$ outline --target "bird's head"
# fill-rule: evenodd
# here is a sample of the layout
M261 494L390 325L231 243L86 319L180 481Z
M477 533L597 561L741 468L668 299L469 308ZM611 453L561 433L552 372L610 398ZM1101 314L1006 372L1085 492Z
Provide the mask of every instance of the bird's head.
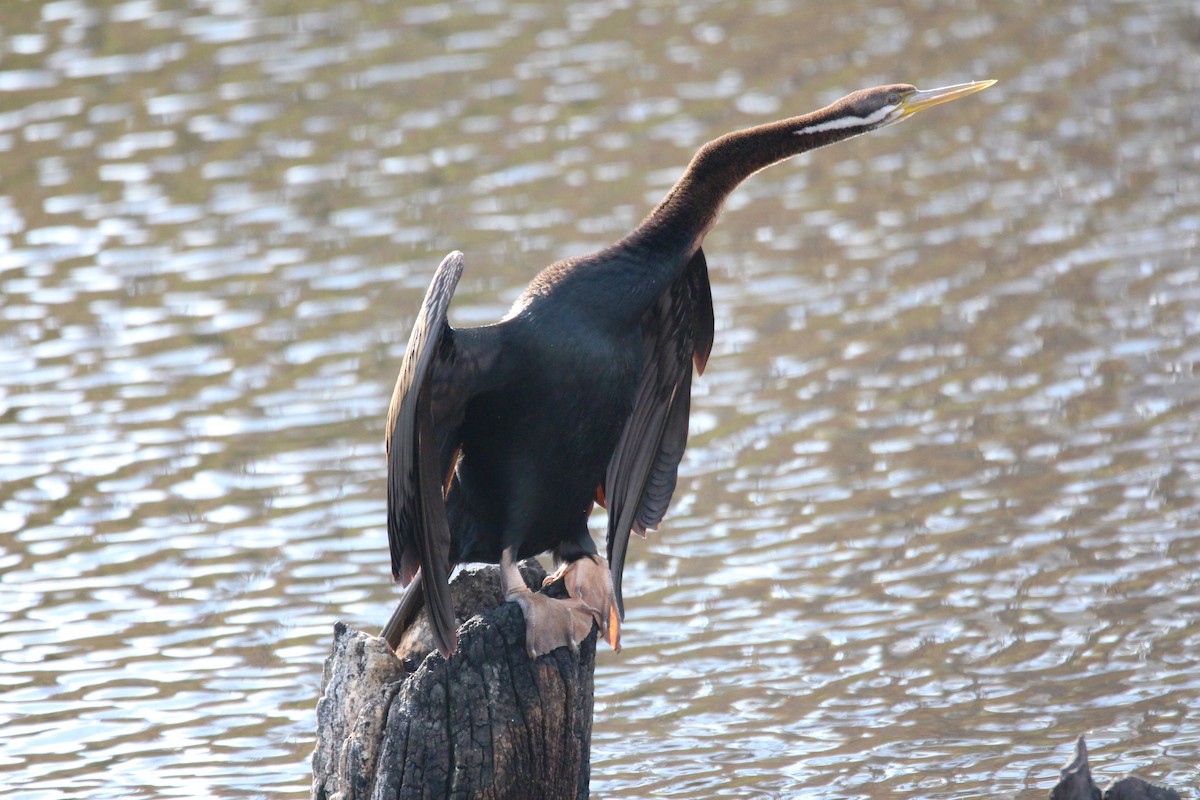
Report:
M914 86L903 84L876 87L858 91L846 96L829 107L821 120L794 131L796 135L820 134L828 131L852 129L854 133L866 133L903 120L921 110L971 94L994 84L994 79L960 84L929 90L919 90Z

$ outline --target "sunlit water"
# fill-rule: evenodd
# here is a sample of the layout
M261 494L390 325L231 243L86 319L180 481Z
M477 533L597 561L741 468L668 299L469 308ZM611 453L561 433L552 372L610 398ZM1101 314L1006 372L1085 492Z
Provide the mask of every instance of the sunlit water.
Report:
M1183 789L1200 784L1200 440L1200 169L1200 12L1189 2L954 4L649 3L256 3L245 0L7 3L0 25L0 779L6 798L305 796L320 671L335 619L374 630L391 606L384 528L383 414L416 305L443 252L464 249L468 267L452 314L459 325L495 320L541 265L617 239L662 195L699 144L727 130L809 110L855 88L902 79L927 86L998 77L998 86L897 128L775 167L739 189L706 245L717 307L717 349L697 387L691 443L668 524L630 552L624 652L599 657L591 787L598 797L1041 798L1081 732L1100 776L1134 769Z

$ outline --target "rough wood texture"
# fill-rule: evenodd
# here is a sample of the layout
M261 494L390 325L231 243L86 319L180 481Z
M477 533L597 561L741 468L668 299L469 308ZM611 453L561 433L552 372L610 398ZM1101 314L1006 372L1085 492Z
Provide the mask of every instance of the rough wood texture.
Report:
M596 629L575 654L563 647L532 662L524 651L524 619L518 607L503 602L497 567L463 571L451 586L457 617L461 623L458 653L448 662L433 650L426 621L419 619L401 644L399 657L382 640L337 624L333 649L325 665L322 695L317 706L317 742L313 757L313 800L351 800L434 797L536 800L588 797ZM1182 800L1177 792L1130 775L1114 781L1102 792L1094 784L1082 735L1051 794L1051 800ZM538 587L545 573L534 561L520 565L527 584Z
M588 797L596 630L574 654L564 647L534 661L524 652L525 624L519 607L503 602L496 567L461 572L452 586L457 617L471 617L460 629L459 651L448 662L421 637L426 624L420 620L401 645L402 658L390 652L385 642L337 623L333 649L325 665L322 696L317 707L317 744L313 755L313 800L336 800L435 797L544 800ZM521 565L528 584L539 585L542 571Z
M1076 747L1072 759L1062 768L1060 781L1051 791L1050 800L1181 800L1181 796L1172 789L1153 784L1135 776L1128 776L1112 781L1102 794L1093 782L1090 770L1087 747L1084 737L1080 736L1076 741Z

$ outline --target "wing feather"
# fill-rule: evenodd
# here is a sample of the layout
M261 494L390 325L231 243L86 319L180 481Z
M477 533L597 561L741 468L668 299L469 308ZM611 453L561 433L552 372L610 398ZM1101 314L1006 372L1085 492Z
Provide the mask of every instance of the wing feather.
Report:
M684 270L643 319L643 364L633 408L608 467L604 489L609 515L607 550L619 612L624 615L621 587L624 561L631 531L643 535L662 521L676 486L678 469L686 444L690 409L690 395L693 363L701 372L711 351L714 327L711 292L706 262L702 249L697 251Z
M444 409L434 408L434 394L444 394L452 359L453 331L447 321L447 310L463 270L463 255L457 251L447 256L436 271L413 328L388 410L386 443L388 470L388 536L393 578L407 586L419 567L424 576L423 585L432 628L439 648L447 655L456 648L455 619L446 577L449 569L450 536L443 493L446 478L435 416L444 416Z
M684 273L687 285L692 327L694 338L693 359L697 374L703 374L713 345L715 325L711 287L706 261L702 251L698 250Z

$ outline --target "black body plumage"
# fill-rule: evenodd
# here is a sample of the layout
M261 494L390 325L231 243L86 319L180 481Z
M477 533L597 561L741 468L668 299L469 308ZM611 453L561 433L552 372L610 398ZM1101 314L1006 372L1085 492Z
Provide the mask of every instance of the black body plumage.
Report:
M713 343L712 293L702 243L728 194L749 175L785 158L887 125L939 100L938 92L966 93L959 87L923 93L903 84L856 92L818 112L728 134L702 147L668 195L631 234L592 255L556 263L535 276L508 316L491 326L456 330L447 323L447 308L464 266L461 253L450 254L437 270L413 330L388 413L388 529L394 577L410 587L384 633L394 646L421 601L428 603L436 644L447 655L457 646L446 578L453 564L475 561L500 562L507 552L521 558L549 551L568 563L597 553L586 524L596 498L606 500L609 513L607 552L616 604L622 611L621 578L629 534L655 527L667 511L687 437L692 368L702 371Z

